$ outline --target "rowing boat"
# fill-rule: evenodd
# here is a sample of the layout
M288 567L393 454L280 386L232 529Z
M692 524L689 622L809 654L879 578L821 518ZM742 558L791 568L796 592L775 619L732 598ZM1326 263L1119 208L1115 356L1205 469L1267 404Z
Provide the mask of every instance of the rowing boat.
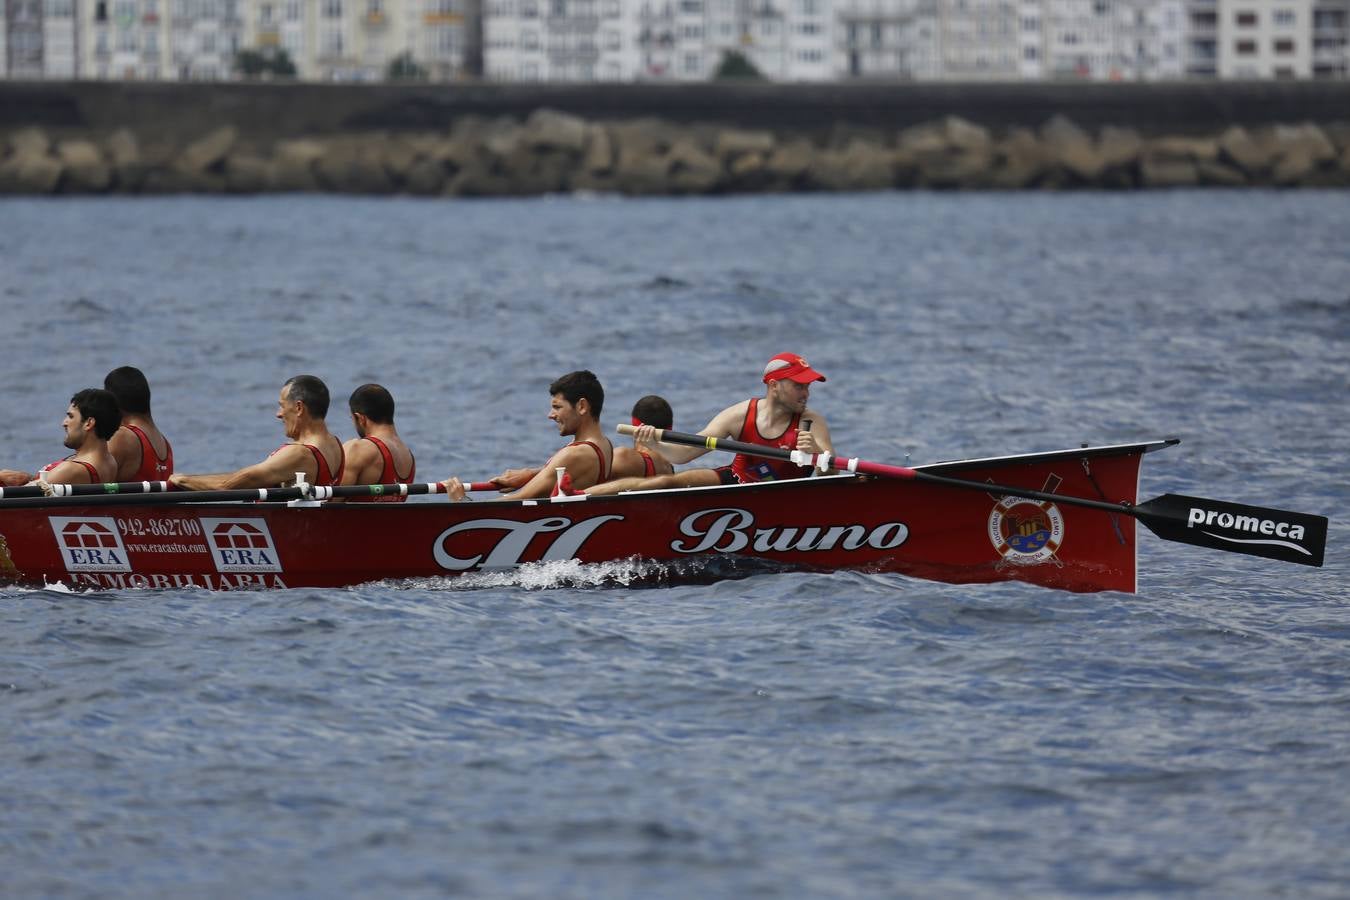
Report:
M350 504L323 501L355 492L433 494L439 485L395 485L164 494L164 484L84 486L66 496L30 498L0 491L0 580L31 585L62 583L83 589L200 587L217 590L353 585L373 581L437 578L559 560L597 563L627 559L707 562L757 560L776 567L887 572L952 583L1019 581L1076 592L1136 590L1136 518L1164 537L1228 549L1223 537L1190 539L1224 524L1212 507L1207 524L1179 500L1166 507L1135 504L1142 456L1177 442L1163 440L931 464L904 470L913 477L859 476L858 461L832 460L839 474L754 484L517 501ZM1268 518L1258 521L1246 552L1320 565L1326 521L1301 514L1259 509ZM1305 548L1271 550L1272 543L1288 543L1294 520ZM1168 537L1185 519L1194 535ZM1267 542L1261 530L1283 533Z

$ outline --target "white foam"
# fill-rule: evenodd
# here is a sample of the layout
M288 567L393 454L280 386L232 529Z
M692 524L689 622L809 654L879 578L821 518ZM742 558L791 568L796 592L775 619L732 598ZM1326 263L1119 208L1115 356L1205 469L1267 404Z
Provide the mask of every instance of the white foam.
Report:
M537 590L610 586L627 586L664 577L672 573L672 563L634 558L596 563L583 563L574 559L527 563L509 569L469 572L458 576L430 579L420 579L398 582L402 586L433 590L472 590L509 587Z

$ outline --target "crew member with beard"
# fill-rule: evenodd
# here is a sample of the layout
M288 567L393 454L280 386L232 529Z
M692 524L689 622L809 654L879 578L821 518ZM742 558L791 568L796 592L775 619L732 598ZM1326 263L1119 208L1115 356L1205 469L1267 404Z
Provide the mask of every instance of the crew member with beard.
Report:
M548 387L551 398L549 419L555 422L561 436L573 437L573 441L556 452L542 468L506 470L491 481L508 492L503 498L512 500L545 497L560 491L580 491L607 480L611 474L614 446L603 433L599 420L604 400L603 386L591 371L581 370L562 376ZM442 482L451 501L465 500L466 488L458 477ZM570 484L558 485L556 471L564 467Z
M346 464L342 484L347 485L396 484L412 484L416 473L415 458L394 427L395 402L390 392L379 384L368 383L357 388L349 397L349 408L358 437L343 443ZM401 502L407 498L402 493L376 497L348 498L350 502L368 501ZM398 475L401 470L407 475Z
M43 482L59 484L84 484L116 481L118 465L108 448L108 443L120 426L121 417L115 397L107 390L88 388L77 393L72 397L63 421L64 446L76 452L66 458L50 463L35 474L14 470L0 470L0 484L11 486Z
M829 429L823 415L807 406L811 384L826 379L797 354L785 352L771 358L763 371L765 396L739 402L718 413L698 435L733 440L786 450L800 450L813 454L833 451ZM585 491L593 495L614 494L622 491L737 484L769 480L808 477L814 470L786 461L737 454L730 465L714 468L690 469L663 476L616 479ZM673 465L686 463L708 452L707 448L663 444L661 452ZM635 441L641 444L654 442L656 429L649 424L638 426L633 435Z

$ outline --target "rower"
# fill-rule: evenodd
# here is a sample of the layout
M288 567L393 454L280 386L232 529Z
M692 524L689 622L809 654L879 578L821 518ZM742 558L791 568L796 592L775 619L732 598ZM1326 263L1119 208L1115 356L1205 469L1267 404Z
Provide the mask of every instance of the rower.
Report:
M633 448L615 446L612 478L631 477L652 477L658 475L670 475L673 471L673 466L654 443L640 443L635 438ZM647 425L668 431L673 428L673 412L669 403L660 395L647 395L638 400L631 412L631 421L634 426Z
M230 473L203 475L175 474L168 480L179 488L190 490L221 490L244 488L289 486L298 473L302 473L306 482L314 486L334 486L340 484L344 473L344 452L341 442L329 432L325 419L329 404L329 392L323 380L311 375L298 375L286 381L280 389L276 418L282 421L286 436L290 439L261 462Z
M603 388L597 377L589 370L579 370L560 377L548 387L551 398L549 419L555 422L560 435L573 437L573 442L561 448L540 469L517 469L505 471L492 480L495 485L509 491L503 499L529 499L549 496L558 486L557 469L565 469L574 489L580 490L605 481L610 477L614 452L614 446L603 433L599 420L604 400ZM460 478L453 477L441 483L453 501L463 500L467 493Z
M415 476L415 458L394 427L395 402L388 390L379 384L368 383L360 386L349 396L349 408L358 437L344 443L345 469L342 481L343 485L396 484L411 484ZM402 493L373 497L349 498L351 502L371 501L400 502L407 498ZM399 470L407 473L403 477L398 474Z
M44 482L55 484L84 484L116 481L117 463L108 448L108 442L118 430L121 419L116 400L109 391L89 387L78 392L71 399L63 421L65 447L74 451L72 455L50 463L34 474L16 470L0 470L0 484L10 486Z
M797 354L784 352L772 357L763 370L762 381L766 386L763 398L751 398L728 407L714 417L698 435L811 453L832 452L829 429L824 417L807 406L811 384L826 379ZM618 479L588 490L587 494L612 494L624 491L734 484L807 477L814 471L808 467L800 467L788 461L755 458L739 453L728 466L685 470L664 476ZM708 447L666 446L660 452L673 464L686 463L708 452ZM633 434L636 442L652 442L655 437L655 428L644 424Z
M104 388L114 395L121 415L121 426L109 442L109 449L117 463L116 477L111 480L121 482L165 481L173 472L173 455L170 443L157 427L152 416L150 404L151 392L145 375L136 367L124 366L113 370L105 376Z

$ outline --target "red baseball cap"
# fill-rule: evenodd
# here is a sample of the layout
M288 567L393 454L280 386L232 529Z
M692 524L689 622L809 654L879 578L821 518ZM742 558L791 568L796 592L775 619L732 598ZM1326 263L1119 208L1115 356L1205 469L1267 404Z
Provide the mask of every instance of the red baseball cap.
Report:
M801 384L805 384L817 381L826 382L825 376L813 369L804 358L794 353L786 352L775 355L764 368L763 380L765 383L786 378Z

